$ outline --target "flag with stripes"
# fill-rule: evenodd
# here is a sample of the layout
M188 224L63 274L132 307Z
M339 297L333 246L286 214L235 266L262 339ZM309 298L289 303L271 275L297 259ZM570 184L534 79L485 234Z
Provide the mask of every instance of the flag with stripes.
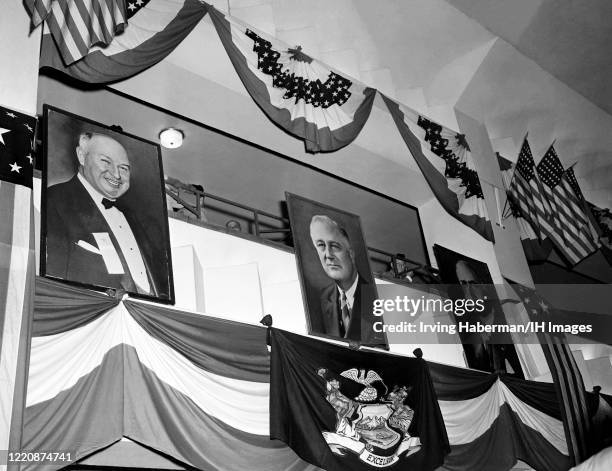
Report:
M34 216L32 197L32 143L37 119L0 106L0 214L2 218L0 225L0 450L18 450L20 446L24 403L31 322L34 277L35 273Z
M290 134L304 140L307 151L312 153L335 151L351 143L357 136L369 117L375 96L375 90L365 86L305 54L299 46L294 48L243 23L235 18L228 16L209 6L209 14L232 63L249 94L266 115L277 125Z
M570 242L566 243L562 230L559 224L559 219L554 211L543 184L539 179L536 173L535 163L526 137L522 145L509 191L509 197L520 211L521 215L528 221L541 240L549 237L561 255L573 265L577 263L584 258L581 249Z
M569 181L564 175L564 169L552 144L537 166L537 173L543 184L543 189L550 204L546 208L552 212L548 217L555 221L555 226L562 236L566 246L571 248L579 257L578 262L598 249L597 241L593 237L589 228L589 220Z
M584 197L574 172L573 166L571 166L565 170L565 176L571 187L574 191L579 200L584 200Z
M112 40L116 34L122 33L127 23L126 4L125 0L26 0L26 6L30 9L32 27L35 28L45 21L58 47L65 65L69 65L87 55L90 49L95 45L107 46ZM141 5L145 0L137 0Z
M508 197L508 204L509 213L514 216L525 255L529 262L541 262L547 259L553 247L550 238L544 237L542 241L531 224L521 215L521 211L514 198ZM510 188L514 171L514 166L512 162L497 153L498 162L506 192L508 193Z
M437 199L448 213L477 232L487 240L494 242L493 230L485 202L479 178L465 136L442 126L381 94L404 141Z
M90 83L110 83L130 77L150 67L163 59L174 50L206 14L206 5L198 0L57 0L52 3L48 0L26 0L30 5L30 11L38 11L38 4L49 5L51 13L47 16L46 23L49 27L42 38L40 68L50 67L79 80ZM54 10L62 11L72 19L62 28L54 26ZM113 35L110 31L117 28L121 20L109 13L116 8L125 12L122 34ZM63 55L68 44L72 54L82 55L79 60L66 60ZM102 36L105 41L97 41ZM102 22L95 23L96 18ZM67 21L65 16L61 21Z
M564 334L538 333L539 338L557 391L557 395L561 405L566 436L570 456L577 464L589 456L588 440L590 427L590 421L587 408L585 388L581 374ZM508 280L519 297L525 308L531 320L537 322L555 318L555 310L552 304L541 297L535 290Z
M129 300L120 301L100 293L79 289L46 279L37 279L35 308L22 450L64 450L70 453L62 462L58 461L44 468L51 470L62 468L110 446L126 437L188 469L295 471L314 471L313 467L299 459L291 449L269 439L269 359L264 328ZM24 463L23 470L39 470L40 464Z

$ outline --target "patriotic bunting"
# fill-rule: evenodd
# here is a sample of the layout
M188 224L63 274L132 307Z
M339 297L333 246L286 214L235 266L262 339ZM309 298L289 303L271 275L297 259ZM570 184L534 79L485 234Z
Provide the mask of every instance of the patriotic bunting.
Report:
M64 63L69 65L87 55L90 49L96 45L107 46L112 40L116 34L122 33L127 23L126 4L124 0L25 0L25 4L30 12L32 27L36 27L45 21L58 47ZM139 5L144 5L144 0L134 0L130 3L133 7L136 1Z
M41 68L50 67L81 81L91 83L107 83L119 81L132 76L150 67L160 61L172 52L206 14L206 5L198 0L126 0L128 22L122 34L114 36L107 46L87 48L82 59L72 63L64 60L60 52L62 45L69 42L77 33L74 25L61 31L65 41L55 41L51 34L43 34L40 64ZM77 4L79 13L85 8L79 0L56 0L60 2L68 2L72 5ZM104 15L105 26L99 28L108 31L113 27L105 23L111 19ZM93 0L95 4L114 0ZM47 4L48 0L29 0ZM97 30L93 27L88 29L92 34ZM88 9L90 15L95 9ZM55 45L60 43L60 49ZM82 24L78 31L83 29Z
M193 468L231 470L260 469L283 471L315 470L312 466L300 460L289 448L269 439L269 365L265 329L132 301L119 302L106 296L107 311L103 311L104 295L82 290L67 303L67 288L60 283L45 279L38 279L32 344L23 441L14 449L33 450L64 450L71 453L70 459L45 466L49 470L62 468L120 440L124 436ZM30 461L22 469L37 469L38 464ZM232 339L232 348L228 350L228 339Z
M447 456L441 470L477 470L488 471L509 470L520 460L537 470L563 470L569 467L568 451L560 412L553 384L521 380L508 375L487 374L473 370L467 370L433 363L429 366L451 446L451 453Z
M209 14L225 48L239 76L252 98L272 121L287 132L305 141L307 152L331 152L346 146L356 138L369 116L375 96L375 90L354 81L303 53L300 47L292 48L280 41L254 29L234 18L223 14L210 5Z
M473 229L487 240L494 242L492 226L489 218L480 183L465 137L431 121L406 107L393 101L381 94L409 150L438 200L449 214Z
M37 279L31 358L23 441L13 449L65 450L71 453L70 461L44 467L49 470L61 468L118 441L123 436L187 465L202 469L244 470L251 469L307 471L319 469L296 456L323 450L317 458L328 459L326 469L349 460L369 470L381 469L381 464L397 458L397 465L420 459L413 469L430 469L436 462L448 470L475 469L495 471L509 469L520 459L538 470L567 469L569 465L559 406L553 384L520 380L507 375L488 374L379 352L358 352L272 329L272 355L280 356L272 363L272 384L265 329L129 300L121 302L107 296L45 279ZM304 424L327 423L326 433L297 434ZM277 441L271 440L281 429L296 452ZM364 370L343 367L347 360L358 360ZM367 464L360 460L355 450L372 460ZM441 461L449 441L450 453ZM286 435L288 426L293 427L294 435ZM232 350L227 348L227 338L232 338ZM33 462L21 469L36 469ZM311 365L323 365L311 373ZM278 409L290 411L279 417ZM353 407L354 415L343 414ZM334 454L343 448L345 456Z

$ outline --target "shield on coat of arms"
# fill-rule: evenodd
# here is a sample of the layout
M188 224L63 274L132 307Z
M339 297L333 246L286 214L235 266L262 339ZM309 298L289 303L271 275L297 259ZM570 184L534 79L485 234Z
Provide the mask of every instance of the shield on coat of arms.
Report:
M371 447L373 452L377 451L384 455L385 451L393 453L394 449L402 439L402 434L391 429L388 424L388 419L394 411L389 404L373 404L369 405L359 405L357 411L358 417L355 421L355 430L366 444L366 446Z

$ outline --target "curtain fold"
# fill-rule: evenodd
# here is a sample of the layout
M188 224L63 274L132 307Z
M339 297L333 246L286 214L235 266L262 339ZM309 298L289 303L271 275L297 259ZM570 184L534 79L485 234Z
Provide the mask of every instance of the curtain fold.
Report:
M136 322L152 337L170 346L200 368L232 378L269 383L269 356L266 346L266 328L249 325L170 309L132 301L125 301L124 305Z
M112 444L124 436L188 465L206 469L259 469L300 471L315 468L301 459L286 445L269 439L269 409L281 399L268 388L269 356L265 345L266 329L130 300L117 304L114 298L47 280L38 280L34 329L38 334L33 337L22 449L70 449L73 462ZM432 387L436 392L451 447L441 470L507 470L520 459L538 470L563 470L569 467L566 444L553 385L429 363ZM369 352L366 359L386 376L392 371L384 365L399 365L392 354ZM288 360L298 366L305 358L294 355ZM57 469L70 463L59 463L48 469ZM340 360L330 357L332 368ZM61 319L54 323L54 312Z
M102 293L72 286L45 278L37 277L35 287L35 297L33 331L33 337L51 335L70 330L80 327L94 320L118 304L119 300Z

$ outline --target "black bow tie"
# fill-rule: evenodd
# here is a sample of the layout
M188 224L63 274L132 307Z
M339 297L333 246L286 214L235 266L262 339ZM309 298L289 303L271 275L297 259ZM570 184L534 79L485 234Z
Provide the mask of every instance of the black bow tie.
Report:
M105 198L102 199L102 205L106 208L104 209L109 209L112 207L117 207L117 202L116 200L112 200Z

